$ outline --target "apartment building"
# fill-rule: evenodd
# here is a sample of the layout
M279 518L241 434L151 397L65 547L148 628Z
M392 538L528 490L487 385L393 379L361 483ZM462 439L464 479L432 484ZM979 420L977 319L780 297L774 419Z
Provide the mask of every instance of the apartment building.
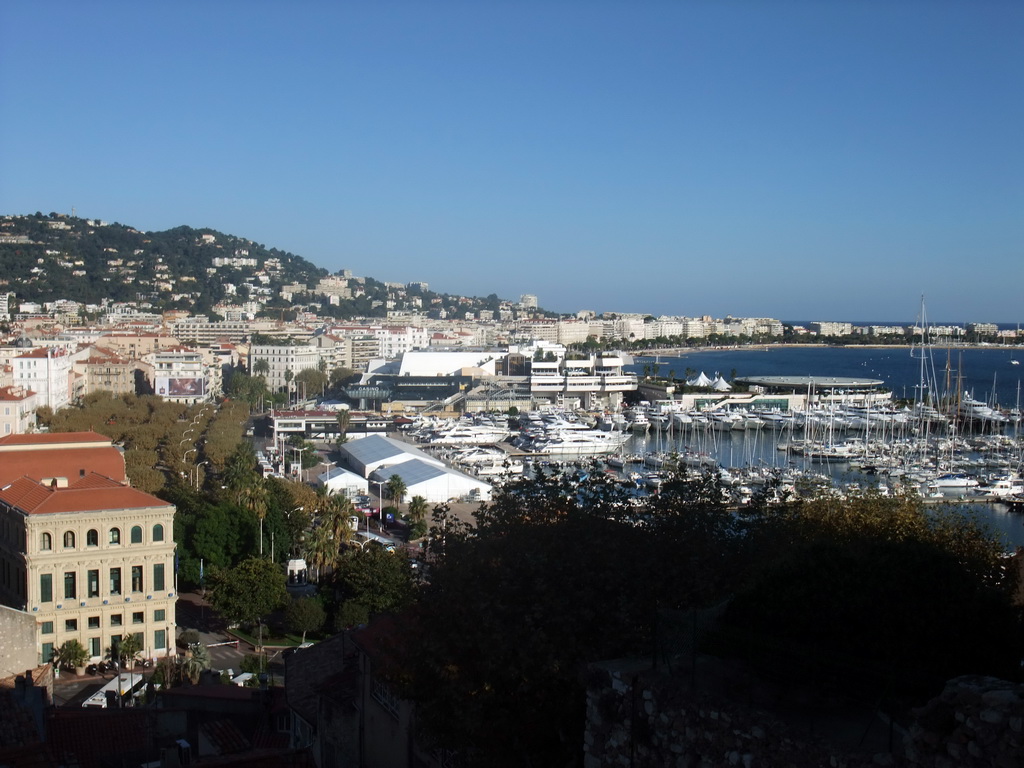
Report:
M287 344L273 345L251 345L249 353L250 370L259 374L265 362L266 370L261 374L266 377L267 385L273 392L286 391L295 375L306 369L319 369L320 351L316 346Z
M180 346L180 341L176 336L154 333L137 333L113 332L103 335L98 341L101 346L115 353L132 360L140 360L153 353L166 349Z
M72 358L67 349L55 347L39 347L31 350L13 359L12 364L15 385L36 392L38 396L38 405L46 405L55 411L69 404L72 398Z
M134 394L136 390L136 373L139 364L121 357L112 351L95 346L90 346L84 351L84 355L76 355L73 364L73 370L85 378L85 392L93 392L102 390L118 394Z
M168 400L189 404L210 401L213 390L208 379L208 365L204 358L203 352L183 347L176 347L163 350L152 355L151 359L154 375L153 387L156 394Z

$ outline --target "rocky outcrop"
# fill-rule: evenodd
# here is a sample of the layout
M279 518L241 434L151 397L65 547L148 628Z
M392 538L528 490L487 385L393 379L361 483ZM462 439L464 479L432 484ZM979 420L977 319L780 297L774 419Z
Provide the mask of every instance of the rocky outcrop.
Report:
M782 714L749 704L709 685L698 689L676 676L651 671L644 662L613 662L592 666L589 683L584 751L586 768L608 768L630 766L664 766L674 768L710 768L714 766L762 767L766 766L850 768L889 766L896 768L958 768L962 766L993 766L1007 768L1024 765L1024 735L1021 731L1024 712L1024 687L991 678L964 677L951 680L942 694L914 713L915 719L908 732L901 730L871 711L845 711L816 716L814 729L803 726L790 708ZM873 722L881 732L882 739L864 739ZM852 734L858 748L843 743L843 734Z

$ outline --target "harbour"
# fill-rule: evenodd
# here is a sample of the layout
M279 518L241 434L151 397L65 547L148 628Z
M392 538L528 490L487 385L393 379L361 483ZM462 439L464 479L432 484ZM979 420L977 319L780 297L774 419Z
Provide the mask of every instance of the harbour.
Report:
M701 407L682 408L682 398L673 391L666 400L638 400L612 412L589 412L555 407L505 420L489 415L474 427L469 417L417 433L425 448L438 451L457 468L496 483L509 469L516 476L543 466L583 467L594 463L619 479L637 484L640 493L656 493L666 473L679 464L691 472L707 469L722 473L730 504L745 505L770 478L784 485L797 483L827 485L837 494L870 487L884 495L912 489L926 504L954 504L989 526L1009 551L1024 545L1024 515L1017 511L1024 497L1019 367L1012 366L1013 351L999 348L967 348L948 353L930 349L928 360L908 348L788 347L704 351L672 357L639 358L627 367L642 383L659 377L678 381L680 390L701 373L707 393ZM794 409L739 407L711 384L746 378L785 377L795 371L828 375L811 377L836 381L861 379L879 384L870 396L829 393ZM922 392L936 398L948 396L947 384L958 392L960 412L948 416L919 399ZM496 444L500 453L475 448L466 460L452 436L462 434L469 443Z

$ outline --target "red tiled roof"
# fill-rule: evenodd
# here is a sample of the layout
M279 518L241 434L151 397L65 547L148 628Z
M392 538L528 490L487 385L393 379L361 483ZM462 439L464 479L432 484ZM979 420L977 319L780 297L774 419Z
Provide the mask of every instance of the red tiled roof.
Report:
M130 487L117 484L98 486L58 488L43 486L27 478L22 478L0 490L0 500L29 514L39 514L165 507L167 503L151 495Z
M47 358L51 352L51 348L42 347L36 348L17 357L19 358ZM55 356L59 356L59 353L55 352Z
M123 454L108 443L106 447L64 448L57 444L50 450L0 451L0 488L23 475L38 482L50 478L67 478L69 482L94 472L122 483L126 481L125 465ZM17 434L9 437L22 437Z
M26 477L22 477L0 490L0 499L9 505L21 508L32 508L36 506L48 497L49 489Z
M13 445L44 445L66 443L97 442L110 445L110 438L92 431L84 432L48 433L8 435L0 438L0 446Z
M69 487L76 489L93 488L102 488L119 487L123 485L113 479L95 472L90 472L85 476L69 483Z
M0 400L5 401L19 401L27 399L35 395L34 391L21 387L6 386L8 387L0 387Z

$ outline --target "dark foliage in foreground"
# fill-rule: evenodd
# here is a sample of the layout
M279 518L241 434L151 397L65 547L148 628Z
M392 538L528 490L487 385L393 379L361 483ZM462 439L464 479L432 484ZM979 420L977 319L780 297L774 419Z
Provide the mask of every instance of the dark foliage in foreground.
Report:
M740 653L764 669L780 661L800 674L799 655L756 654L758 648L811 649L803 658L843 657L849 666L828 666L832 685L855 681L862 670L901 670L883 681L901 694L928 693L928 686L960 672L1008 674L1016 628L1002 576L998 547L976 527L951 516L927 513L917 499L867 495L850 499L823 497L738 514L722 508L719 481L714 475L679 476L654 499L642 498L599 473L582 471L513 482L479 510L475 529L460 524L441 507L434 515L431 578L417 606L404 617L403 651L391 681L419 704L416 716L426 742L458 751L466 766L577 765L581 755L586 664L624 656L649 656L658 650L658 624L668 614L731 602L717 640L717 649ZM817 670L811 663L802 673L814 683ZM726 642L740 634L744 642Z

